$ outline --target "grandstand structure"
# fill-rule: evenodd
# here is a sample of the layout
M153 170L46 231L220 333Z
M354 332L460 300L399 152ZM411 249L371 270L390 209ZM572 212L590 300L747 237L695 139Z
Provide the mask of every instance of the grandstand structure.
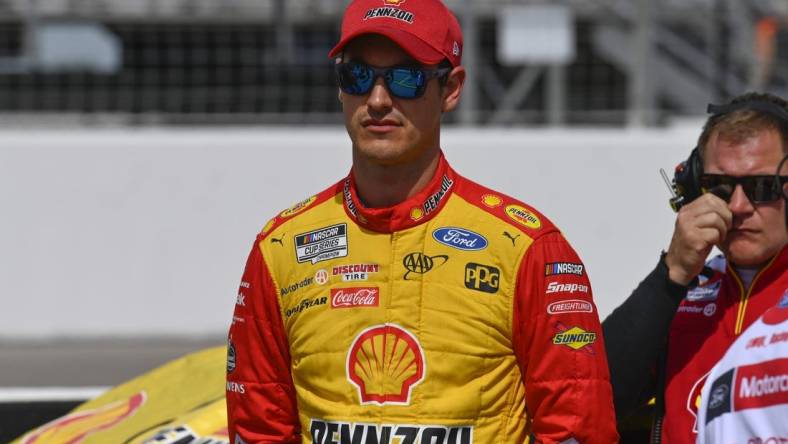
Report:
M117 122L132 124L193 124L337 123L339 110L328 51L337 39L344 0L0 0L0 123L67 118L80 123ZM464 63L470 72L460 111L446 118L451 122L469 125L610 124L658 125L675 115L702 115L708 102L718 102L748 90L768 91L785 97L788 93L788 3L783 0L570 0L554 2L523 0L445 0L462 22L465 35ZM571 22L572 58L561 61L508 61L501 54L503 21L513 10L548 5L562 9Z

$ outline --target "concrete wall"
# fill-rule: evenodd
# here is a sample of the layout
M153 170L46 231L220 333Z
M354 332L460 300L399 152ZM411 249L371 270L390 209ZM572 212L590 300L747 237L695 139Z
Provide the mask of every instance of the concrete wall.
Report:
M0 338L15 339L170 335L179 336L223 335L230 320L238 282L255 234L272 215L346 175L350 166L350 146L343 128L302 129L295 128L168 130L0 130ZM561 227L587 265L602 318L621 302L656 262L661 249L667 246L675 217L667 204L668 192L657 171L662 166L671 174L676 163L687 156L697 136L699 125L663 130L568 130L446 129L442 144L453 167L470 178L536 206Z

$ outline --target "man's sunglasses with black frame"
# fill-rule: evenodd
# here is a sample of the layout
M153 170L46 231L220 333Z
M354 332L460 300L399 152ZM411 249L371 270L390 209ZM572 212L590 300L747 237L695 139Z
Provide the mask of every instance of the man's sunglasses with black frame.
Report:
M735 191L736 185L741 185L744 192L748 199L753 203L763 203L775 201L783 197L784 193L783 187L788 181L788 176L764 175L754 175L737 177L719 174L703 174L700 177L701 190L705 193L721 185L725 185L730 187L731 192L725 200L729 201L733 191Z
M352 61L335 64L335 70L337 81L341 90L347 94L356 95L363 95L369 93L373 87L378 77L382 77L389 93L398 98L405 99L415 99L422 96L430 79L443 76L451 72L451 68L446 67L430 68L415 66L394 66L385 68L375 67L359 62Z

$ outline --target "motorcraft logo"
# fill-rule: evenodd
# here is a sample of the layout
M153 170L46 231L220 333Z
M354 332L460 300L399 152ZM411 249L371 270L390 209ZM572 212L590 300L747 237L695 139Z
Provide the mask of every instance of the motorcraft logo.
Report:
M481 264L473 263L467 263L465 270L465 284L466 288L488 293L495 293L499 290L500 272L498 268Z
M297 261L300 263L310 261L314 264L322 261L348 256L347 223L342 223L295 236L295 242Z
M567 274L571 274L579 276L583 276L584 272L584 265L579 263L559 262L554 263L547 263L545 266L545 276L562 275Z
M419 274L424 274L432 270L434 267L442 265L448 260L448 256L444 255L428 256L419 252L411 253L403 258L403 265L407 271L403 277L404 280L408 280L408 276L412 273Z
M593 304L588 301L577 299L570 299L568 300L563 300L550 303L547 307L547 313L551 315L555 314L570 313L593 313Z
M365 287L361 288L343 288L331 290L331 308L337 308L368 307L377 307L379 304L379 288L375 287Z
M485 249L489 243L484 236L469 230L455 227L445 227L435 230L432 234L433 238L441 244L454 248L466 251L477 251Z
M735 374L737 388L734 399L734 410L740 410L752 408L762 408L779 405L788 404L788 357L739 367Z
M359 281L367 281L370 273L379 273L379 264L345 264L347 265L334 266L332 270L332 275L334 276L341 275L344 282Z
M472 444L474 427L470 426L416 425L353 423L328 421L320 419L310 419L310 433L313 443L318 444L350 443L403 444Z
M414 387L423 381L426 373L426 363L422 346L414 335L398 325L389 323L371 327L361 332L353 341L347 355L347 378L356 388L362 405L371 404L384 405L388 404L407 405L411 404L411 393Z

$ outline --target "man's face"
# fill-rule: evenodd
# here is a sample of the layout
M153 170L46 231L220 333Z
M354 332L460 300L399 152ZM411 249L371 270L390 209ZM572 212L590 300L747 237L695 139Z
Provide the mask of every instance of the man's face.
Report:
M358 96L340 92L346 127L353 143L354 159L360 157L377 165L392 165L408 163L428 151L439 147L439 135L441 112L453 109L457 104L446 100L447 92L441 90L438 79L430 79L423 96L413 99L403 99L393 96L385 87L383 78L378 78L372 90L367 94ZM382 36L372 34L361 36L350 42L345 49L343 61L355 61L378 67L388 67L405 64L418 65L411 57L392 41Z
M741 185L737 185L728 205L733 215L733 224L724 242L720 247L732 263L740 266L751 267L761 266L775 255L788 241L784 209L785 203L783 199L771 202L753 204L743 192ZM713 132L706 146L704 164L704 172L712 174L724 174L732 176L763 175L773 175L784 154L780 134L775 130L764 130L738 143L719 136L718 132Z

